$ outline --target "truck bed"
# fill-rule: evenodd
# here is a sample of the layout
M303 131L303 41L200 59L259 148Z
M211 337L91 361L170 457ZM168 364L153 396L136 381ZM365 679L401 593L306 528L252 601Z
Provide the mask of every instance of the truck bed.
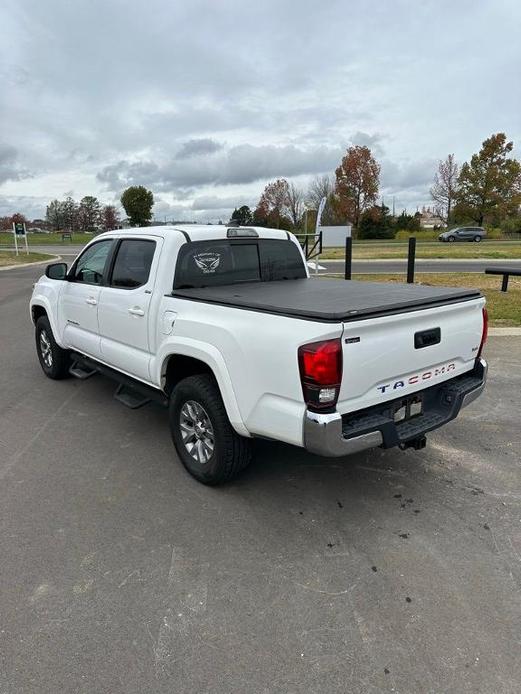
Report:
M171 296L188 300L222 305L247 310L265 312L308 320L337 323L412 311L474 299L481 296L479 290L473 289L436 287L414 284L388 283L335 280L300 279L269 282L253 282L201 288L175 289Z

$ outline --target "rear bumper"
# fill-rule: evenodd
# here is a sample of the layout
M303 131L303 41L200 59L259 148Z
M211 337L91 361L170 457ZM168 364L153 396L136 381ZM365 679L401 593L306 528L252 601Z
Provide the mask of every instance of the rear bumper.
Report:
M358 412L342 416L338 412L320 413L306 411L304 419L304 446L309 452L328 457L344 456L370 448L381 446L387 448L403 444L423 436L429 431L433 430L454 419L462 408L467 406L481 394L485 386L488 366L485 360L480 358L472 371L423 391L424 414L396 424L393 417L393 408L401 398Z

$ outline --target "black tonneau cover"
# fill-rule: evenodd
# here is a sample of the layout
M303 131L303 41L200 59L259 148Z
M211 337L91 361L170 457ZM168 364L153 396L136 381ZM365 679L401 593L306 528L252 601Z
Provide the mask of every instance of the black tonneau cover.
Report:
M227 306L248 310L264 312L322 322L342 322L411 311L478 298L481 294L479 290L471 289L436 287L413 284L334 280L300 279L293 280L266 282L252 282L211 287L173 290L172 296L190 300Z

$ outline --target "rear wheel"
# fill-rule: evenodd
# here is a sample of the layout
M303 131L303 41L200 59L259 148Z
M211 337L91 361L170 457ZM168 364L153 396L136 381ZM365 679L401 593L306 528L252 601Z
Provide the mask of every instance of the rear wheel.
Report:
M69 351L62 349L55 341L50 324L47 316L40 316L36 323L36 329L35 333L37 354L43 371L49 378L57 380L65 378L69 375L70 361L70 355Z
M217 384L210 373L185 378L176 387L171 396L169 413L171 433L176 450L185 468L199 481L208 485L217 485L233 479L251 460L251 441L238 435L230 424Z
M455 242L455 240L456 240L454 236L449 236L448 239L449 242Z

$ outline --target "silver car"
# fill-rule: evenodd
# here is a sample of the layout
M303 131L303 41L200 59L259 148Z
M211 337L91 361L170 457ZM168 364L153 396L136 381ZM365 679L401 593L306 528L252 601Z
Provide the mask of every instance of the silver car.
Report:
M486 236L486 231L481 227L459 227L444 232L439 235L439 241L447 242L468 241L481 242Z

